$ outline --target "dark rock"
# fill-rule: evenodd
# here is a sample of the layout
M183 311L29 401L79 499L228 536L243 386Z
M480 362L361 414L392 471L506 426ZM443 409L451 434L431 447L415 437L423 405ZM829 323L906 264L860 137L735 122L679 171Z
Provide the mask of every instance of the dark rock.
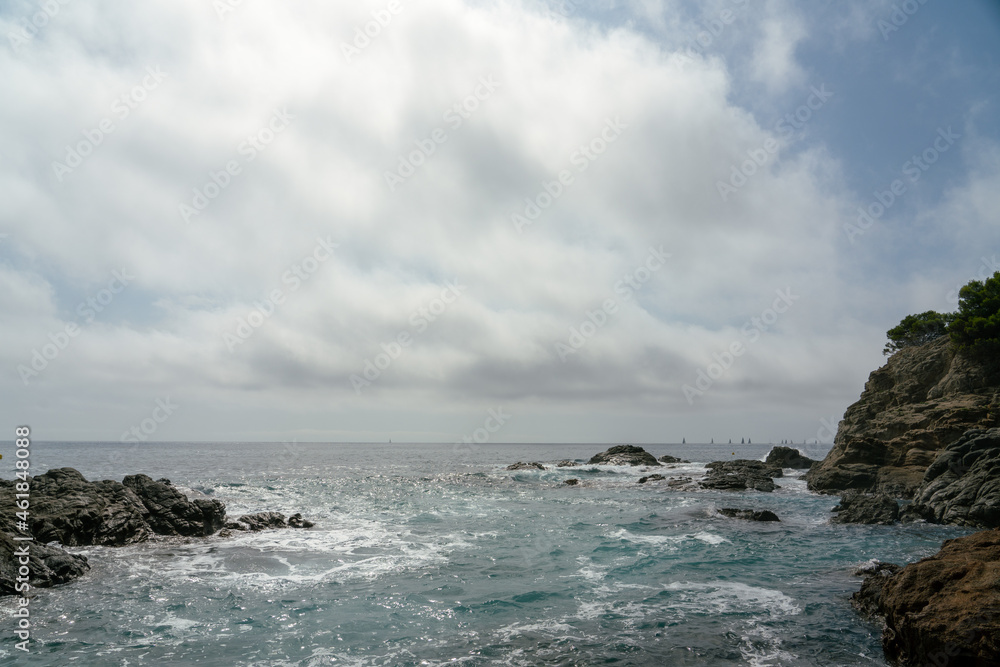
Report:
M556 467L575 467L581 465L575 461L571 460L562 460L556 464Z
M896 570L894 565L876 569L867 576L860 592L854 595L854 605L864 613L877 615L883 619L882 643L886 658L894 664L949 667L974 667L1000 664L1000 559L1000 530L989 530L946 542L937 554Z
M0 595L16 595L20 597L27 597L31 595L31 590L18 590L17 587L25 582L17 582L18 572L22 550L26 545L28 550L28 565L30 572L28 584L31 588L46 587L66 583L80 576L89 570L88 559L82 556L71 554L58 547L26 541L14 541L7 533L0 532Z
M568 479L564 481L564 484L572 486L578 485L579 483L579 479L571 478L573 479Z
M736 518L750 521L769 522L779 522L780 520L774 512L767 510L755 510L732 508L725 508L717 510L719 513L730 518Z
M683 487L695 484L694 483L692 477L680 477L672 479L667 482L668 487L675 488Z
M779 487L773 482L773 477L783 477L781 467L774 466L755 460L738 459L730 461L719 461L706 464L709 471L708 475L700 482L702 488L717 490L740 490L753 489L769 493Z
M888 495L879 493L869 494L854 490L848 490L841 496L840 504L831 511L839 512L831 521L832 523L843 524L849 523L864 524L891 525L899 519L899 506L896 500Z
M1000 382L987 363L954 352L946 336L923 345L905 348L894 354L883 367L871 373L859 400L848 408L836 434L833 447L823 461L813 466L805 476L812 491L835 494L847 489L875 491L910 499L922 483L926 469L946 447L956 441L969 429L1000 426Z
M29 519L31 533L37 543L57 542L67 546L85 546L90 545L121 546L146 541L152 532L147 522L148 511L137 496L128 488L115 481L89 482L73 468L57 468L29 479L31 499ZM16 510L15 497L17 480L0 480L0 516L13 517Z
M225 528L232 530L252 531L255 532L267 529L287 527L285 516L277 512L261 512L254 514L248 514L240 516L238 520L225 523ZM302 515L297 515L300 519Z
M531 470L533 469L544 470L545 468L541 463L535 462L526 463L522 462L518 462L507 466L506 470Z
M907 508L906 520L923 519L930 522L985 528L1000 528L1000 429L995 428L988 430L971 430L946 448L927 469L923 481L916 491L913 505Z
M643 484L649 481L657 481L667 479L663 475L659 474L653 474L653 475L641 477L638 481L639 484Z
M594 456L589 460L588 464L626 465L637 466L649 465L650 466L660 466L655 458L641 447L630 445L618 445L610 448Z
M818 462L801 454L799 450L790 447L782 446L776 446L770 451L765 461L766 464L775 465L782 468L801 469L807 469Z
M661 463L689 463L689 461L685 460L669 455L664 455L656 459Z
M291 516L288 520L288 526L294 528L302 528L306 529L315 526L314 522L303 518L300 512Z
M147 521L153 532L163 535L204 536L210 535L222 528L225 522L225 505L217 500L198 499L191 501L173 486L162 481L155 481L145 474L126 476L121 484L132 490L149 512Z

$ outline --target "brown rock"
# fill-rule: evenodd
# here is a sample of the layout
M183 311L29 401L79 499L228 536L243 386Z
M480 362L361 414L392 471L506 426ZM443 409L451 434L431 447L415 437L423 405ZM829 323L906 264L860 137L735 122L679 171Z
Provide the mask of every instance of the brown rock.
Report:
M860 592L853 596L855 606L864 611L884 617L883 646L887 659L905 665L923 665L975 667L1000 664L1000 530L989 530L946 542L936 555L908 565L895 572L879 568L869 574Z
M947 336L923 345L905 348L892 356L884 366L872 373L859 400L848 408L839 426L834 446L823 461L813 466L806 476L810 490L822 493L837 493L849 489L876 491L897 497L912 498L927 468L943 450L970 429L1000 426L1000 384L984 365L952 351Z

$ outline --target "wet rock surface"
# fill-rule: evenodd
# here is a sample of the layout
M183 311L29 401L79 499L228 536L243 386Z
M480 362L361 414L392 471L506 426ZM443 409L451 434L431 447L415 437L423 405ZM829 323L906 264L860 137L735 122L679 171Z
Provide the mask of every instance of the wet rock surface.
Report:
M589 464L623 465L640 466L658 466L660 465L655 458L641 447L630 445L618 445L610 448L594 456L589 460Z
M506 470L512 471L521 470L544 470L545 468L543 464L536 462L530 462L526 463L520 461L507 466Z
M771 450L765 460L765 464L774 465L782 468L801 469L808 469L818 462L801 454L800 450L785 446L777 446Z
M784 476L781 468L760 461L743 459L728 461L719 461L710 463L705 467L710 471L700 483L700 487L707 489L740 491L750 489L766 492L771 492L778 488L772 478Z
M849 490L842 495L839 504L831 511L838 512L831 520L832 523L846 524L847 523L889 525L896 523L900 515L899 503L893 498L883 493L864 493L857 490Z
M889 564L874 564L869 570L859 592L854 594L852 601L856 608L866 615L880 618L883 624L882 641L886 659L904 665L934 665L944 667L1000 665L1000 530L989 530L945 542L936 555L902 567Z

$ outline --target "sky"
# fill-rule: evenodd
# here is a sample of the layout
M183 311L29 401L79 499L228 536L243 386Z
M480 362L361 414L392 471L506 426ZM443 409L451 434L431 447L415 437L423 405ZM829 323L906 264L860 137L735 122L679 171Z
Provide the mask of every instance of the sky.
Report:
M1000 3L989 1L594 0L378 0L338 3L301 0L6 1L0 2L0 301L0 414L9 431L25 423L40 440L157 442L212 441L689 443L728 440L831 442L836 423L884 358L885 331L911 312L955 310L957 287L1000 268Z

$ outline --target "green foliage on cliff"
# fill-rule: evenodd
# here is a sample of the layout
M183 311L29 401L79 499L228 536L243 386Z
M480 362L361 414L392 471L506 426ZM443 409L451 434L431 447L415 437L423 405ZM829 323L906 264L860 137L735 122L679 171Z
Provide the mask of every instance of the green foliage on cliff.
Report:
M991 358L995 361L1000 357L1000 272L996 272L993 276L983 281L973 280L959 291L959 309L948 328L952 340L958 349L980 357Z
M1000 272L996 272L993 276L983 281L974 280L962 287L959 293L959 308L957 312L944 314L933 311L907 316L895 327L887 331L889 341L882 352L888 356L906 347L924 344L948 334L954 346L959 350L996 364L1000 365Z
M889 341L883 351L884 354L889 355L906 347L924 344L942 336L947 335L949 324L954 318L954 314L943 314L933 311L927 311L918 315L908 315L898 325L887 332Z

